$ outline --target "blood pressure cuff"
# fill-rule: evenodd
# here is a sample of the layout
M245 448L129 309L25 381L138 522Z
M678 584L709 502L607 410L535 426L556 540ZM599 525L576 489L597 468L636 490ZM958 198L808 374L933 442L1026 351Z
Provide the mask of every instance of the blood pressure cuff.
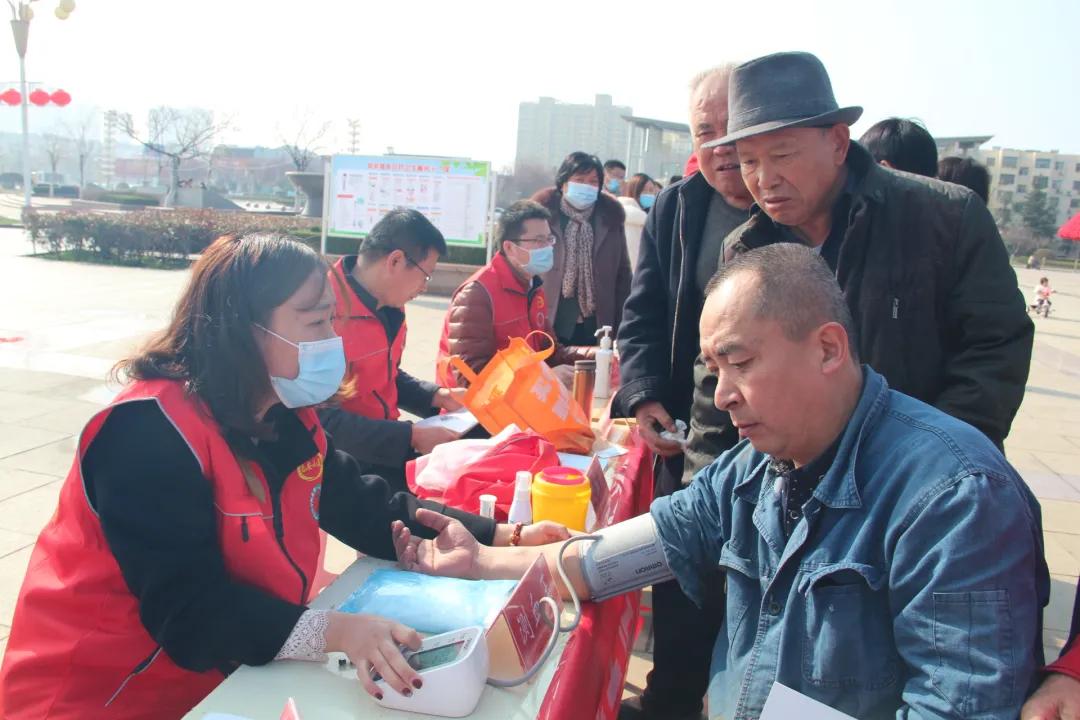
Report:
M664 553L654 519L650 512L593 533L601 539L594 542L587 542L581 553L581 569L592 600L599 601L674 578Z

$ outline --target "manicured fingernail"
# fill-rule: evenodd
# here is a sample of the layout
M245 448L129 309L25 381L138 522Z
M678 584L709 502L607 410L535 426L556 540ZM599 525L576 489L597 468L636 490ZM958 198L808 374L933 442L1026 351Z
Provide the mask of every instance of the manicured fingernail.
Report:
M403 695L406 697L411 697L412 695L412 691L407 688L403 691Z
M375 694L375 698L380 701L383 700L383 694L380 692Z
M412 683L415 688L417 689L421 689L423 685L422 681L419 679L415 679Z

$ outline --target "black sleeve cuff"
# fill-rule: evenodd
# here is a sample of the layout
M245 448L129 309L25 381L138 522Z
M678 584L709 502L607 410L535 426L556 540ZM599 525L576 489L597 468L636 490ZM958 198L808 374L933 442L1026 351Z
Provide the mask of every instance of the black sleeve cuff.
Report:
M399 407L420 417L426 417L431 415L435 409L433 405L434 396L440 387L434 383L421 380L400 369L396 383L398 394L398 403Z
M377 420L358 415L339 408L330 407L317 410L319 417L326 431L333 436L336 448L349 454L366 466L377 466L400 467L413 456L412 444L412 426L410 422L393 420Z
M636 379L620 386L613 400L612 409L615 417L621 417L628 418L633 417L638 406L647 401L661 401L666 392L666 384L658 377L647 376Z
M421 506L460 521L465 527L481 544L489 546L493 544L496 525L494 520L446 506L444 504L421 500Z

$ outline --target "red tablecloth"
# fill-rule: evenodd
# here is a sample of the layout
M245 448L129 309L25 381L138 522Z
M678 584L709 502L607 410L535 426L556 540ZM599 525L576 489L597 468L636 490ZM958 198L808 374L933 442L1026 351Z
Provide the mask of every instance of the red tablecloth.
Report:
M636 636L641 595L639 591L612 598L601 603L583 603L580 625L570 636L538 715L542 720L573 720L579 718L595 718L599 720L613 720L617 716L630 655ZM607 516L603 525L616 523L646 512L652 499L653 483L652 456L634 431L630 452L616 459Z

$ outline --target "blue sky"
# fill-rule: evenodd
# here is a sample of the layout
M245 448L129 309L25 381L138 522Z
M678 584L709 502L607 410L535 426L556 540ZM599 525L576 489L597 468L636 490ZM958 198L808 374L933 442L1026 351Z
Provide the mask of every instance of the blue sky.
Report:
M890 114L922 119L934 135L994 134L992 145L1080 152L1080 0L1027 0L1020 2L923 1L621 2L373 2L242 0L79 0L75 13L64 23L52 16L55 0L39 0L32 26L28 62L30 80L69 90L76 100L65 110L33 110L34 130L47 130L95 109L116 108L140 116L153 105L202 106L233 117L233 129L223 139L240 144L273 144L305 115L334 122L326 150L344 147L345 117L361 118L361 150L460 155L507 165L513 160L518 102L547 94L568 102L591 102L595 93L605 93L642 115L677 121L686 119L687 81L698 70L728 60L744 60L778 50L810 50L825 61L840 104L862 104L866 111L855 132ZM1 30L0 81L16 81L19 68L10 35ZM18 129L17 109L0 105L0 132Z

